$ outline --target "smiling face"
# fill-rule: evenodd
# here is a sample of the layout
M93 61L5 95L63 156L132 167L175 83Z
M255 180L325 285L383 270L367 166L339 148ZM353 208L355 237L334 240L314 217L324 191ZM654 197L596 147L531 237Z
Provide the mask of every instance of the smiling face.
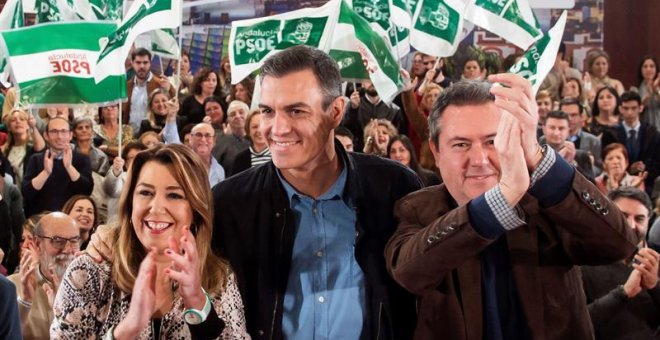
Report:
M92 202L87 199L80 199L75 202L69 214L72 218L76 220L79 228L83 231L87 231L87 232L91 230L95 222L94 209Z
M157 116L166 116L167 114L167 105L168 97L164 93L158 92L154 95L154 96L151 103L151 109L153 113Z
M334 153L333 129L338 126L341 121L343 110L344 100L340 97L334 99L327 109L323 108L324 95L316 78L311 70L305 70L290 73L279 78L269 76L263 77L260 102L261 116L260 131L266 138L272 154L272 159L277 168L285 170L304 171L312 171L317 167L328 161L328 156Z
M149 161L141 168L132 197L132 210L131 219L135 234L140 242L147 250L153 247L161 251L168 247L167 238L172 235L177 241L180 237L183 227L192 223L193 212L184 190L175 178L170 166L162 164L156 161Z
M267 143L266 139L259 129L260 124L261 120L261 114L255 114L251 117L250 122L248 122L249 126L250 136L249 134L250 139L255 146L262 147L266 147Z
M435 164L439 168L447 188L450 193L460 206L482 194L496 185L499 179L500 165L494 145L494 140L501 113L494 103L486 104L460 106L450 105L446 108L439 121L441 129L437 143L437 147L432 145L431 149L435 159Z
M9 130L12 134L16 135L21 134L26 134L29 128L28 121L28 117L26 113L22 111L14 111L11 115L9 122Z
M70 130L70 127L68 122L62 119L53 119L48 123L46 132L45 137L48 142L51 149L57 153L62 152L69 144L72 138L72 134Z
M242 103L235 101L229 104L227 119L229 125L233 133L237 135L241 135L244 131L245 125L245 120L249 109L246 105L242 105Z
M552 104L552 99L549 97L542 97L536 99L537 104L538 108L538 113L540 118L544 120L547 115L547 113L551 111L553 103Z
M215 145L215 131L211 125L204 123L200 123L193 128L191 132L190 143L191 147L195 153L204 159L205 158L210 156L212 150Z
M643 63L641 69L642 77L646 80L654 80L658 73L657 66L653 60L654 59L645 59Z
M223 119L224 113L224 112L221 105L217 102L213 101L210 101L206 103L205 108L205 115L211 118L211 123L216 125L220 125Z
M396 141L392 143L390 150L390 158L397 161L406 166L410 166L410 162L411 156L410 152L405 147L401 141Z

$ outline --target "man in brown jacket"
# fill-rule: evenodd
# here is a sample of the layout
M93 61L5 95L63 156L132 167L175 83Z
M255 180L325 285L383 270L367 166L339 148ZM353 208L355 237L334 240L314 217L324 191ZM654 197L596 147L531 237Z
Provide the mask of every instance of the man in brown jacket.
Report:
M516 74L491 75L488 81L505 85L492 87L486 82L460 82L447 89L437 101L429 119L431 148L437 165L445 180L444 185L427 188L409 195L397 202L394 212L401 223L386 247L388 270L397 282L418 296L418 319L414 339L591 339L593 333L576 264L599 264L617 261L633 254L636 248L637 238L618 209L589 182L547 146L541 147L535 139L538 114L530 83Z
M127 96L128 100L123 104L122 111L122 124L130 124L137 135L139 135L139 129L141 121L147 118L148 106L148 97L156 89L161 88L168 92L171 99L176 92L165 75L154 75L151 71L151 54L146 48L136 48L131 54L131 63L135 76L127 81Z

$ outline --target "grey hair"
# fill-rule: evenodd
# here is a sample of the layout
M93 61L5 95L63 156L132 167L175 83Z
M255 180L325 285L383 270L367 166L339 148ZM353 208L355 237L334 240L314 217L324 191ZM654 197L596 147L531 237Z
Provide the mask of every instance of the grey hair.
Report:
M261 82L267 76L276 78L280 78L294 72L306 70L311 70L319 84L324 97L322 105L324 110L338 97L341 96L341 77L338 65L329 55L318 49L303 45L298 45L287 49L272 56L266 60L261 68Z
M444 90L433 105L431 112L428 118L429 130L429 135L432 142L437 147L441 128L440 121L442 115L449 105L459 106L476 105L485 104L494 101L495 97L490 93L491 83L486 81L470 80L463 80L453 84Z

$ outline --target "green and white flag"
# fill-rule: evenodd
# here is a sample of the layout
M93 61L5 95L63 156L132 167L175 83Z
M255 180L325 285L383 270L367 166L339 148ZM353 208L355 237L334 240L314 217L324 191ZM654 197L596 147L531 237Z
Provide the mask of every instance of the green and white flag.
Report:
M470 0L465 13L465 19L493 33L498 35L517 46L525 50L543 35L538 23L532 11L528 0Z
M331 36L337 21L339 0L331 0L323 6L318 8L307 8L272 16L232 22L229 44L229 58L232 71L232 84L236 84L256 70L260 68L266 58L289 47L297 45L306 45L327 51L329 46Z
M181 23L181 0L136 0L129 9L121 24L117 30L107 36L107 43L103 44L103 49L98 59L94 77L97 82L100 82L107 77L125 74L125 69L124 62L136 37L141 34L150 31L165 28L177 28Z
M567 11L564 11L553 27L526 52L519 61L510 68L508 72L518 74L529 80L532 84L533 95L535 96L544 79L549 73L554 65L559 47L561 42L566 22Z
M416 49L426 54L438 57L444 57L453 55L460 41L464 22L463 15L467 6L460 0L420 0L415 12L413 19L413 27L411 33L411 45Z
M392 49L392 53L396 56L402 58L410 52L409 30L404 26L397 27L390 19L390 0L347 0L347 4L351 6L353 11L370 23L374 31L386 39L387 39Z
M350 8L343 0L341 3L339 20L333 36L331 48L329 52L330 56L338 62L342 76L346 80L359 80L370 79L373 83L381 98L386 102L391 102L403 86L403 81L399 73L400 69L399 63L393 55L385 39L375 32L369 22Z
M22 3L22 0L8 0L0 14L0 30L8 30L18 28L24 26L24 15ZM0 68L0 80L5 86L9 85L9 77L10 73L7 65L7 61L3 54L1 55Z
M150 32L151 42L151 51L155 54L159 55L166 58L177 59L179 58L179 50L178 41L172 29L161 29L159 30L155 30Z
M93 13L97 20L105 20L120 21L123 16L123 0L81 0L89 3Z
M415 2L416 4L417 0L388 0L391 21L394 25L408 29L411 29L412 14L410 14L414 12L414 4L410 2ZM408 7L411 5L412 9Z
M3 44L3 51L8 57L13 76L17 83L22 98L27 98L27 102L33 107L61 104L70 106L79 104L108 103L126 97L126 79L124 74L106 78L96 85L93 77L97 58L101 50L100 41L116 29L116 24L109 22L78 22L62 22L50 23L0 32Z

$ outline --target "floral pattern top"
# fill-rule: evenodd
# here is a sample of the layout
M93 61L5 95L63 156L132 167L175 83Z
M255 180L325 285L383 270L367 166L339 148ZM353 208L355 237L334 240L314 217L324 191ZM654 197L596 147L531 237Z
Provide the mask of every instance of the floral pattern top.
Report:
M107 262L97 263L89 256L80 256L71 263L65 274L54 302L54 319L50 329L51 339L100 339L127 316L131 299L131 294L124 293L115 286L111 277L111 264ZM225 322L225 327L219 339L251 339L246 330L243 305L234 274L229 273L226 285L218 294L209 294L213 307L219 317ZM184 306L181 296L176 292L171 310L162 317L160 332L160 339L191 339L191 333L183 318ZM155 339L152 327L147 326L136 339Z

